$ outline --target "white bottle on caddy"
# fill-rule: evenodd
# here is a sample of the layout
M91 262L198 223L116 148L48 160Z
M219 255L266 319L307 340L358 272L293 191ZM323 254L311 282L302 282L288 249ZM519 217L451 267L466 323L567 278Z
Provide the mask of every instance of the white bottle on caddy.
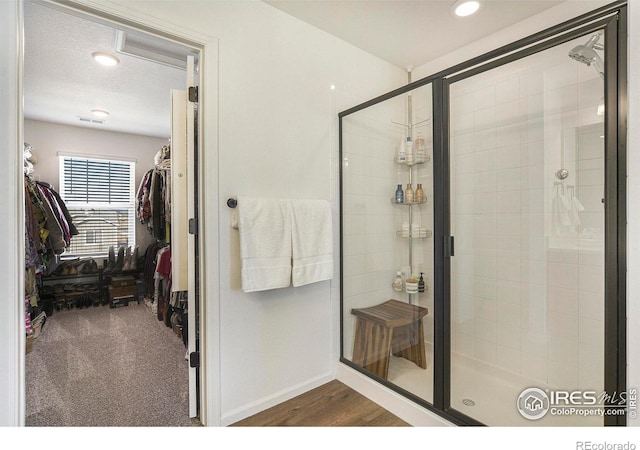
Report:
M403 281L402 272L398 270L395 278L393 282L393 287L394 291L398 292L402 292L404 287L403 285Z
M410 136L409 135L406 139L405 148L406 158L406 162L411 165L414 161L414 154L413 143Z
M398 150L397 157L397 162L400 163L406 163L406 153L405 144L404 140L401 140Z

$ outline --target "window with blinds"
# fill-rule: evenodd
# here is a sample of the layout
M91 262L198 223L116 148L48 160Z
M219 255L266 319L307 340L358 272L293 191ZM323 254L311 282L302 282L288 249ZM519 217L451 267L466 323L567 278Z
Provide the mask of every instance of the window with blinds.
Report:
M87 158L72 156L60 156L60 193L68 209L79 234L73 237L70 245L64 253L64 257L93 256L106 256L111 245L116 249L121 246L135 246L135 189L134 184L135 162Z

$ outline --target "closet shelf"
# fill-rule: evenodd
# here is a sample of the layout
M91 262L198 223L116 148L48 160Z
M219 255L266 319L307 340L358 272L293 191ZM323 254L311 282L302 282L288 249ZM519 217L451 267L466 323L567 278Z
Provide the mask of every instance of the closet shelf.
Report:
M43 279L47 281L75 279L95 278L99 277L99 273L97 272L95 273L90 273L88 274L80 273L73 275L58 275L50 274L48 275L42 274Z

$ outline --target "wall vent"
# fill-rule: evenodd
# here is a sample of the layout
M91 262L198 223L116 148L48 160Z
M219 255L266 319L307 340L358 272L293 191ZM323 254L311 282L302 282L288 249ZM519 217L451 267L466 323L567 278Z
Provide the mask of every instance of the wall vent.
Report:
M187 56L192 55L197 58L197 54L187 47L176 42L160 39L143 34L118 30L116 36L116 52L179 69L185 70L187 65Z
M78 120L83 123L92 124L104 124L105 120L101 119L96 119L88 117L78 116Z

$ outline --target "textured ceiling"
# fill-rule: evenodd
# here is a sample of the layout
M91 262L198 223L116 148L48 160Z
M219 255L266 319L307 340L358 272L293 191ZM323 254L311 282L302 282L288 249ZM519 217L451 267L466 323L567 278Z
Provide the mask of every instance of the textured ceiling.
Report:
M97 51L115 53L116 29L72 15L32 2L24 2L25 24L24 103L25 118L137 134L161 137L170 137L170 89L186 89L186 71L124 54L117 54L121 64L113 67L102 66L93 60L91 53ZM91 109L104 109L112 113L102 125L82 123L77 117L96 118L91 115Z
M455 0L388 0L384 1L350 0L337 1L331 0L264 0L262 1L325 31L403 69L408 66L417 67L509 26L557 5L563 1L540 0L536 1L518 0L505 1L495 0L483 1L480 10L474 15L464 18L455 17L450 10Z

